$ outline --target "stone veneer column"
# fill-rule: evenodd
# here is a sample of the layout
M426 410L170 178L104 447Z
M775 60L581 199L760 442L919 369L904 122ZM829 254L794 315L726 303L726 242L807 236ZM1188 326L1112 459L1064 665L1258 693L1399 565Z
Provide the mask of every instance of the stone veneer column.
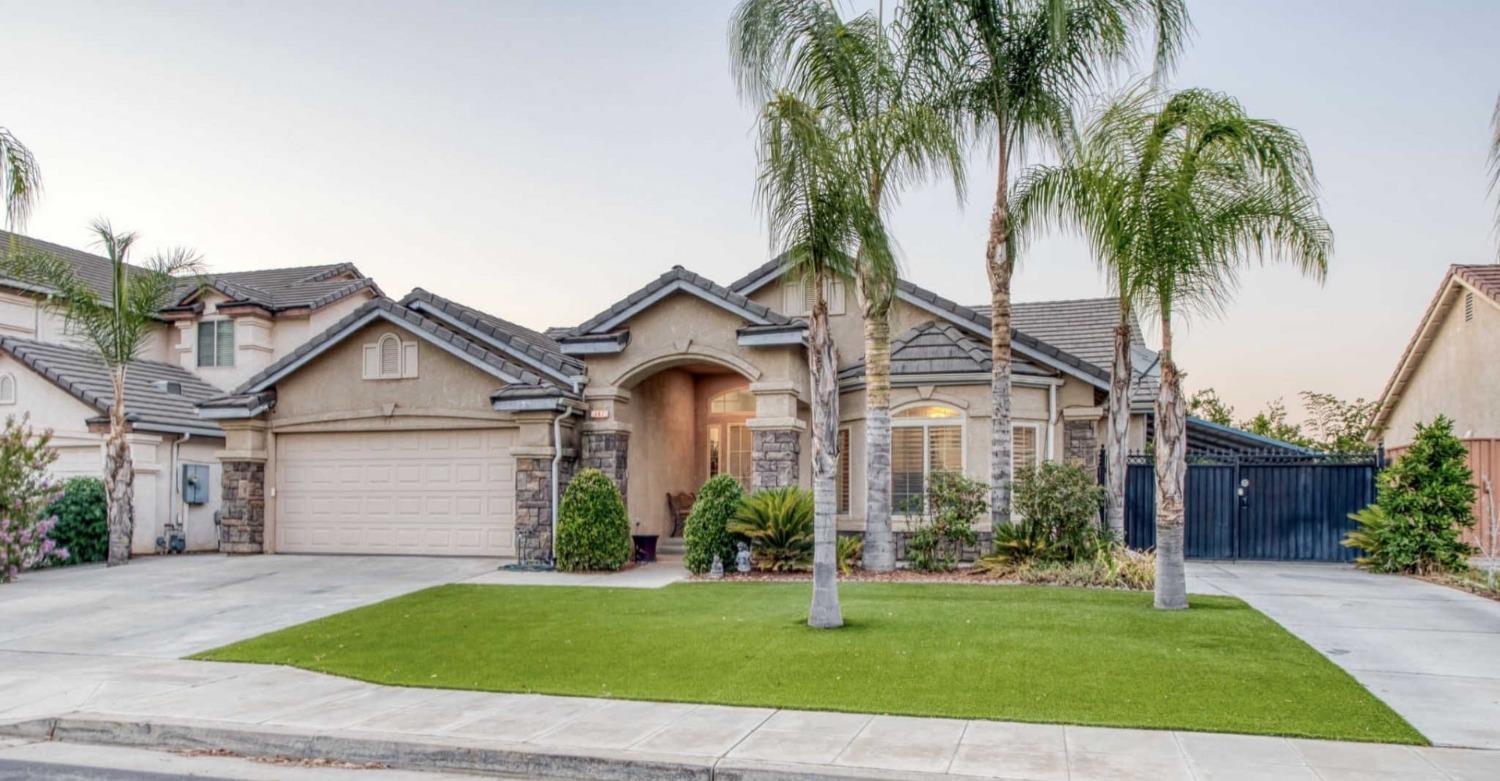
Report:
M621 430L596 430L584 430L581 435L581 459L578 468L593 468L601 470L614 483L628 503L628 462L629 432Z
M222 460L222 490L219 531L220 537L219 547L221 552L232 554L258 554L264 552L265 511L265 460Z
M1083 419L1064 420L1063 447L1063 461L1081 464L1092 475L1097 473L1098 465L1099 442L1096 432L1096 421Z
M800 462L800 431L796 429L761 429L752 431L752 490L798 485Z
M552 518L551 497L551 458L522 456L515 459L516 502L515 511L515 523L517 535L517 558L525 558L520 547L520 539L524 536L532 538L532 557L538 556L547 560L551 560L551 522Z

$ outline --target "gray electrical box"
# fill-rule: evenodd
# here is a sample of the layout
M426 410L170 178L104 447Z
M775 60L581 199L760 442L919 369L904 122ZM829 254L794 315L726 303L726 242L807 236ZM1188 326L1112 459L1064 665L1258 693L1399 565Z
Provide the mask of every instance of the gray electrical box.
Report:
M209 501L210 491L210 466L201 464L183 464L182 493L184 502L190 505L200 505L205 504Z

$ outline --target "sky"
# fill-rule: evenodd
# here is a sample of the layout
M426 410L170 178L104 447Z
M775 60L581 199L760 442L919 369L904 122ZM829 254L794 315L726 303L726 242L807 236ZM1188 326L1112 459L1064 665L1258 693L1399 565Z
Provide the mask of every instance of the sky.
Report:
M770 256L767 235L754 203L754 109L739 99L729 73L725 34L731 0L412 2L223 2L99 2L0 0L8 74L0 83L0 120L38 156L46 188L26 233L87 250L89 221L100 216L141 235L141 252L187 245L220 271L353 261L394 297L418 286L537 328L578 323L677 263L726 284ZM1419 4L1389 0L1200 0L1189 3L1196 31L1169 84L1228 91L1254 113L1298 129L1310 147L1336 244L1328 279L1322 286L1283 267L1256 268L1246 275L1226 312L1178 321L1178 356L1189 390L1212 386L1246 418L1270 400L1307 390L1376 398L1448 264L1495 261L1494 202L1487 196L1486 143L1500 80L1500 2L1447 0ZM905 191L890 217L907 278L965 304L988 301L983 255L995 176L993 159L976 150L968 168L970 197L961 204L946 180ZM1109 294L1082 242L1060 234L1029 247L1012 289L1020 302Z

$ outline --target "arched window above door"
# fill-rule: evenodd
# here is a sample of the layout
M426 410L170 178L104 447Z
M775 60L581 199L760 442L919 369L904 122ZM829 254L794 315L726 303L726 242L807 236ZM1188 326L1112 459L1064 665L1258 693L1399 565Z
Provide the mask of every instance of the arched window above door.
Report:
M755 413L755 396L747 389L742 388L725 392L713 397L709 404L709 413L714 414Z

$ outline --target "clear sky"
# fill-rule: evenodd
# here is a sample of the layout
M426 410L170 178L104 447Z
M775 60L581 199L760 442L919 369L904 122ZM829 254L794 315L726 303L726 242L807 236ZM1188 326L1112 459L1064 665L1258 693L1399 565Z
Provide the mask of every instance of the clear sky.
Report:
M537 328L578 322L677 263L726 283L767 258L765 231L753 204L752 110L739 102L728 74L725 31L731 0L412 2L97 2L0 0L7 77L0 84L0 119L39 156L47 189L27 233L86 248L88 220L98 215L142 234L142 248L192 245L217 271L353 260L393 296L419 285ZM1448 263L1487 263L1496 257L1485 165L1488 121L1500 86L1500 4L1490 0L1200 0L1190 3L1197 32L1172 84L1227 90L1254 112L1303 131L1317 164L1337 247L1324 287L1278 268L1253 271L1224 317L1187 323L1179 352L1190 389L1213 385L1246 416L1269 399L1310 389L1371 398L1377 394ZM972 198L960 208L946 182L908 192L892 218L908 278L967 304L988 300L982 257L994 175L989 159L977 153L970 170ZM1057 237L1031 249L1014 284L1018 301L1102 295L1107 290L1081 243Z

